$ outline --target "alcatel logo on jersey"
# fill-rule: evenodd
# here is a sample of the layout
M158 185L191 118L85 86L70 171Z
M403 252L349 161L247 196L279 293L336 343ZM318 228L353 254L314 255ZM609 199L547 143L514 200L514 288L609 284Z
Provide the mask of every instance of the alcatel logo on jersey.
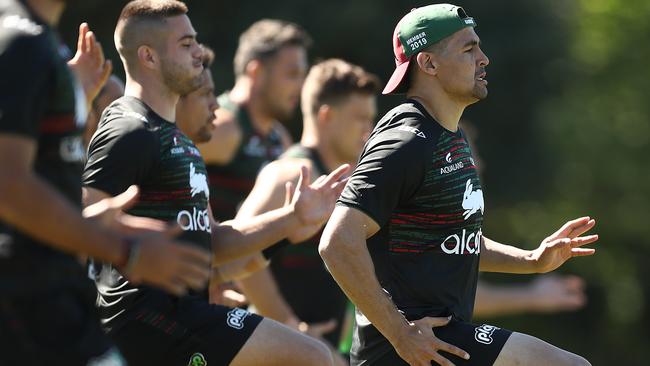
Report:
M449 236L441 243L441 249L447 254L461 255L472 254L479 255L482 238L482 232L480 228L476 233L471 232L468 235L466 229L463 230L461 235L455 234Z
M202 192L208 200L209 198L209 187L207 181L206 174L197 173L193 163L190 163L189 183L191 188L191 193L192 197Z
M207 209L203 210L198 210L195 206L191 212L187 210L180 211L177 215L177 221L178 223L184 231L203 231L211 233L210 220L209 215Z
M418 129L414 127L403 125L398 128L398 130L400 130L410 132L421 138L426 138L426 136L423 132Z

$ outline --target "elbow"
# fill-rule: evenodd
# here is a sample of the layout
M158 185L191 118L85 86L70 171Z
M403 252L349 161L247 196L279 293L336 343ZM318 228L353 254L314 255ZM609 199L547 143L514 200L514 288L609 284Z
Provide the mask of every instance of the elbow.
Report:
M2 172L0 172L0 213L7 214L11 214L16 204L16 197L22 196L22 192L26 189L26 184L31 176L19 174L13 174Z
M336 235L324 231L318 246L318 250L319 254L323 260L327 264L331 262L335 256L337 241Z

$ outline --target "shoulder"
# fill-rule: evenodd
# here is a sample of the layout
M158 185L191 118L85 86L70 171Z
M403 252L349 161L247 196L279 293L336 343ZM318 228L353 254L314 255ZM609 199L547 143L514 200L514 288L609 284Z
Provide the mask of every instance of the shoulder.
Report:
M275 185L280 184L284 185L287 181L297 181L300 175L300 170L302 166L305 166L313 172L313 164L308 159L296 158L283 158L271 162L262 169L259 174L257 180L266 184L273 184Z
M430 150L435 148L438 138L442 131L441 127L433 120L415 105L411 103L403 103L386 113L382 119L380 120L371 134L364 150L372 149L410 151L416 152L422 150Z
M105 110L99 123L98 129L91 142L91 150L93 145L100 144L105 144L110 142L119 140L130 141L141 148L153 144L157 146L160 139L151 121L146 116L146 110L132 100L127 97L122 97L110 104Z
M50 41L49 34L51 31L47 26L38 24L25 15L18 13L5 11L0 13L0 57L8 61L17 61L12 65L13 71L28 69L47 71L43 66L53 62L54 57L56 57L56 49Z

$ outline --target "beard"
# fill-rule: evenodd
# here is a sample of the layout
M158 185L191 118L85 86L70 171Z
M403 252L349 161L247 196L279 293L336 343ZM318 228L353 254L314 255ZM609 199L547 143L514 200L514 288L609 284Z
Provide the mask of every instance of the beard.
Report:
M488 94L488 90L486 86L483 85L478 82L476 82L473 88L472 92L472 96L478 100L482 100L486 98Z
M274 119L278 121L287 121L293 118L295 110L296 110L295 106L291 107L280 102L277 97L273 95L270 90L264 93L264 103L266 112Z
M212 136L212 130L208 127L202 127L196 134L195 140L197 140L193 142L198 143L205 143L211 140Z
M186 95L200 88L202 84L202 72L195 76L192 75L190 71L185 70L179 65L162 59L161 66L161 71L164 84L173 92L180 95Z

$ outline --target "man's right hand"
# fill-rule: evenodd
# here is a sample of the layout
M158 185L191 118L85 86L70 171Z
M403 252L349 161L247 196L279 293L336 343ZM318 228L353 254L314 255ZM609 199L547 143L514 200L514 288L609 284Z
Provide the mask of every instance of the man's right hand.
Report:
M153 233L143 236L139 240L139 247L137 255L132 266L124 275L135 284L141 282L160 287L173 294L180 296L186 294L188 289L202 290L206 287L211 273L211 253L188 243L181 243L174 239L181 229L175 227L160 233Z
M158 220L127 215L122 212L136 203L139 192L137 187L133 186L118 196L107 198L85 208L83 213L86 218L95 222L106 228L125 236L132 238L133 245L137 245L137 249L129 251L129 255L134 257L128 259L128 268L122 270L123 274L133 283L145 283L162 288L171 293L179 296L185 294L189 288L200 290L204 289L211 274L211 253L188 243L178 242L175 237L182 233L182 229L176 224L170 226Z
M432 328L444 326L449 323L450 318L440 317L426 317L409 323L410 326L405 335L399 337L394 341L393 345L399 356L407 362L411 366L431 366L431 360L442 366L452 366L455 365L437 352L444 351L458 356L465 359L469 359L469 354L457 347L449 344L439 339L435 336Z

